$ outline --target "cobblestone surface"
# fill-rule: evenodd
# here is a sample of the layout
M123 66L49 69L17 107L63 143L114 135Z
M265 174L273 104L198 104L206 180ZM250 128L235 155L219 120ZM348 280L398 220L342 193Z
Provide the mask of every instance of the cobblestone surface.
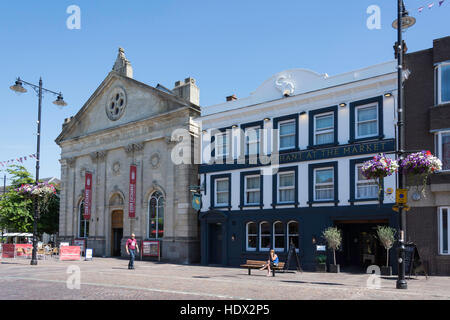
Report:
M0 270L0 299L5 300L11 299L92 300L259 300L272 299L276 300L355 299L379 299L405 300L409 299L442 300L450 300L450 277L429 277L419 276L408 280L408 290L396 290L396 277L380 277L380 289L368 288L368 283L376 284L373 280L369 280L370 275L341 273L339 274L302 272L277 273L276 277L266 277L266 271L253 270L251 276L247 276L247 270L238 268L211 267L195 265L182 265L142 261L135 261L136 270L127 270L127 260L107 258L96 258L92 261L61 262L55 259L39 260L38 266L30 266L30 259L1 259ZM73 286L73 275L67 271L70 266L78 266L80 271L80 289L69 289L68 284Z

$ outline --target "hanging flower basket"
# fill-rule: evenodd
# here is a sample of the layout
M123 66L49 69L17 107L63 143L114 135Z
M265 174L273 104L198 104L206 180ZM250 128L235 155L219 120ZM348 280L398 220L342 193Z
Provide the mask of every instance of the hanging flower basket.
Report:
M417 153L413 153L409 155L402 160L400 164L400 169L404 175L416 180L415 185L418 187L420 183L420 180L422 180L422 185L421 192L424 197L426 197L425 189L428 176L433 173L442 169L442 163L440 159L432 155L430 151L422 151Z
M382 180L386 177L391 175L395 173L399 167L396 161L389 158L384 154L380 154L376 156L371 160L367 161L363 164L361 169L362 175L368 179L374 180L378 186L378 197L380 200L380 196L383 189L382 186Z
M44 208L47 206L49 201L52 196L56 194L56 189L53 185L45 183L38 183L37 185L31 184L25 184L18 188L16 191L26 197L32 199L39 200L41 204Z

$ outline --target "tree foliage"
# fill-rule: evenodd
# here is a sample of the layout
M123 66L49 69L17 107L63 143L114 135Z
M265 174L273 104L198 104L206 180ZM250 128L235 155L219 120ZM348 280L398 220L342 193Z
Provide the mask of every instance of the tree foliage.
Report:
M34 210L33 200L17 192L16 189L25 184L33 184L36 182L24 166L15 165L8 168L7 172L12 176L11 185L7 190L6 194L0 198L0 227L6 229L11 232L33 232ZM40 209L38 219L38 234L42 235L42 233L53 234L58 231L59 219L59 198L60 190L56 187L56 194L51 197L48 203L39 205Z

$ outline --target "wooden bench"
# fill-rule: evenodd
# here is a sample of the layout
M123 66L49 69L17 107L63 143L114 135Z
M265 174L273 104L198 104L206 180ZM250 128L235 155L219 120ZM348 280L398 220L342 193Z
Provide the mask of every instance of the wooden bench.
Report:
M247 260L246 263L241 265L242 268L247 268L248 270L248 275L251 275L251 269L259 269L263 267L267 262L268 261L249 260ZM275 275L275 271L278 270L283 270L285 263L283 262L279 262L278 266L271 266L272 274L274 277Z

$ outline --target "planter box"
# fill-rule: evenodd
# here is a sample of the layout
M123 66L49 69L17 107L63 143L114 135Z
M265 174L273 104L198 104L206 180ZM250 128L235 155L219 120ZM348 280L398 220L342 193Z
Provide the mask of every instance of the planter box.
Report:
M329 272L332 273L340 273L340 266L339 264L335 265L331 264L329 266Z
M384 276L392 276L392 268L391 266L387 267L386 266L382 266L381 269L381 275Z
M326 264L317 264L316 267L316 272L325 272L327 271Z

